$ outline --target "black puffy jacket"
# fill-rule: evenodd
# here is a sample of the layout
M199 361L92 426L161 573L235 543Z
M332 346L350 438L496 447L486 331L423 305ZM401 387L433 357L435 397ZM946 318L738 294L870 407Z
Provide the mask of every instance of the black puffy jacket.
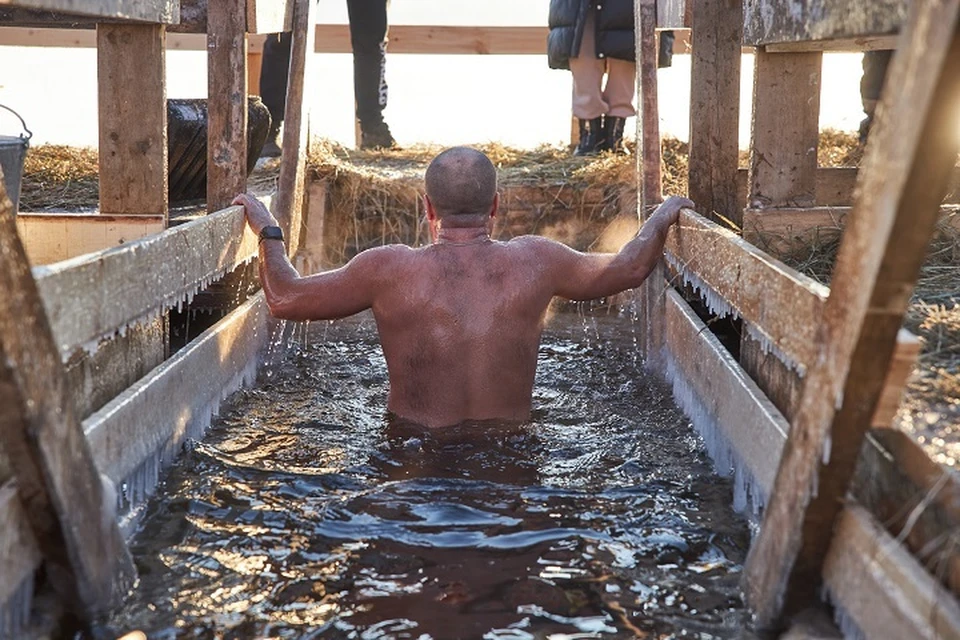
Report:
M548 39L548 61L550 68L561 69L569 69L569 58L578 56L589 5L593 4L595 11L596 45L598 57L608 57L631 61L635 60L634 11L633 0L551 0L549 10L548 25L550 29Z

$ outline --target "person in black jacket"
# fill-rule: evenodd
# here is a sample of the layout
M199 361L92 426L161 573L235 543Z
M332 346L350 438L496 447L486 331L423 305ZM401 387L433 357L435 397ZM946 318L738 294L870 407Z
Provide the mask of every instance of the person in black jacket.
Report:
M550 68L571 70L573 77L573 114L579 120L580 141L574 155L589 155L605 150L621 151L625 120L636 113L633 103L635 92L635 45L633 0L551 0L549 13L548 62ZM606 85L602 81L606 71Z
M387 103L387 86L385 78L385 66L388 24L387 19L388 0L347 0L347 4L354 68L354 86L356 113L361 128L361 149L395 147L396 143L383 117L383 112ZM275 157L280 155L279 132L284 115L291 41L290 33L269 35L264 46L260 84L260 96L270 112L273 125L260 157Z

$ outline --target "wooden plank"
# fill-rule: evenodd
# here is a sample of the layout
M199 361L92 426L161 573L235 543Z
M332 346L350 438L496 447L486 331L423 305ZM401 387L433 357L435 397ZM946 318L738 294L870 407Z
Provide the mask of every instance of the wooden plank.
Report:
M114 503L104 490L87 442L74 413L67 391L61 362L39 293L17 234L13 209L0 183L0 290L5 292L0 298L0 444L17 479L17 489L27 520L48 568L47 577L69 610L86 621L106 613L124 598L136 578L136 571L116 524Z
M759 50L755 55L749 205L753 208L767 208L812 206L815 201L819 120L821 53L770 54Z
M743 229L743 238L774 256L788 256L798 252L808 252L811 246L820 246L836 241L846 226L852 208L840 206L822 206L796 209L792 208L759 210L749 209L744 210ZM960 231L960 208L956 205L940 206L939 225Z
M246 31L250 33L263 34L286 32L291 30L293 7L293 2L289 0L246 0Z
M905 20L910 3L906 0L852 0L845 2L836 2L832 0L809 0L802 2L795 0L743 0L743 44L757 46L783 42L813 41L885 35L897 32Z
M765 501L773 484L777 469L777 464L790 427L785 419L713 334L706 327L676 291L667 292L666 315L666 343L675 373L680 374L730 446L736 455L736 460L748 469L757 489Z
M408 53L541 55L546 52L547 26L462 26L390 25L390 54ZM342 25L316 25L316 51L324 53L338 53L351 50L349 43L349 30Z
M66 358L76 349L95 342L142 318L148 318L178 304L200 287L257 255L257 239L247 227L242 209L235 206L170 229L160 234L112 249L51 265L34 268L33 272L61 355Z
M689 26L685 19L687 12L687 0L657 0L656 11L657 27L665 29L680 29Z
M849 206L852 202L858 167L818 167L816 171L815 206ZM746 203L748 195L749 175L749 169L738 169L737 178L737 201Z
M841 38L826 40L789 42L770 44L763 47L766 52L771 53L826 52L855 52L881 50L892 50L896 48L897 35L881 35L847 38Z
M940 588L906 551L855 505L847 508L858 510L856 522L840 524L824 573L835 600L862 628L871 630L864 637L937 638L957 637L952 621L957 600ZM667 345L675 384L681 379L707 415L706 420L720 430L720 433L744 466L761 497L769 496L777 472L777 461L784 446L790 426L749 377L676 292L669 292L667 302ZM960 495L955 479L919 451L912 452L922 457L907 467L923 470L923 478L917 470L907 479L899 471L905 456L897 455L895 463L881 444L874 443L875 452L865 451L858 470L857 500L868 500L871 508L878 502L875 497L888 501L883 513L904 513L903 505L914 506L927 495L925 488L937 483L936 469L951 482L924 511L918 526L924 527L924 536L917 541L944 540L944 534L957 531ZM879 631L888 628L860 621L883 607L884 615L894 616L889 633ZM883 429L873 433L909 440L901 433ZM945 611L932 615L936 603L945 603ZM885 603L888 598L895 606L886 614ZM678 398L681 405L690 405L691 399ZM911 624L909 633L902 630L906 621ZM869 461L874 458L888 463L881 465Z
M100 212L110 214L128 214L167 215L168 179L167 153L164 27L152 25L104 25L99 26L97 31L98 51L99 165Z
M660 141L657 80L657 70L658 52L656 32L656 0L636 0L637 62L637 85L639 93L640 147L640 155L638 168L641 187L640 200L646 208L662 202L661 154Z
M739 224L743 203L736 200L736 173L738 165L738 141L740 102L741 27L741 0L693 0L689 166L689 196L700 210L712 215L715 212Z
M16 486L13 480L0 485L0 574L3 578L0 582L0 609L13 596L19 586L31 577L41 564L41 557L33 534L27 522L27 518L16 492ZM0 633L4 632L0 625Z
M123 215L115 216L91 213L69 214L19 213L17 217L17 227L32 266L49 264L124 244L163 231L165 227L165 219L160 216Z
M841 243L831 289L816 336L817 356L807 374L804 390L760 534L748 556L743 586L761 628L776 625L781 619L816 599L823 563L864 436L877 405L901 324L957 155L957 141L942 134L955 120L955 105L960 103L960 76L951 72L960 65L960 38L956 38L958 0L914 4L887 82L898 90L885 92L858 181L859 196Z
M833 601L839 604L847 618L857 626L865 638L907 638L921 640L960 638L960 607L955 597L929 576L910 554L861 507L848 503L838 519L835 536L824 566L824 581Z
M314 49L314 5L312 0L294 0L294 18L283 132L281 164L274 213L285 232L288 255L295 256L299 247L306 182L306 164L309 135L309 102L303 99L305 95L310 95L309 87L313 76L310 51Z
M248 92L252 88L255 93L259 93L260 80L262 69L262 62L263 54L258 52L248 52L247 59L247 80Z
M83 422L83 427L99 469L116 483L124 482L149 460L169 464L175 458L186 438L201 435L222 400L242 385L252 383L258 354L269 338L267 308L261 291Z
M245 14L247 0L220 0L210 4L208 16L208 63L207 192L207 209L217 210L228 206L235 196L246 191L248 92L247 88ZM250 6L257 4L251 0Z
M690 210L682 210L680 222L669 233L666 245L668 262L677 267L682 267L682 276L709 287L740 317L756 326L764 337L775 347L783 359L803 367L814 360L816 348L816 330L822 316L824 303L829 293L828 288L782 263L729 230L725 229ZM913 343L914 339L906 331L900 335L905 343Z
M911 436L895 429L873 429L862 449L852 490L861 504L912 552L925 567L956 595L960 595L960 549L955 538L960 529L960 478L948 469L933 461Z
M4 6L37 9L74 15L168 24L178 23L179 19L179 0L8 0L0 0L0 7Z

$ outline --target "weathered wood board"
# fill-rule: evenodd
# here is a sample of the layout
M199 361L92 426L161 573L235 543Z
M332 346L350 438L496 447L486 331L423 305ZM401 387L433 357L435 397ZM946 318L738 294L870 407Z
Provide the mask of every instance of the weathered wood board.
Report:
M117 483L123 482L147 461L154 459L166 464L172 461L186 438L199 436L208 425L220 402L254 376L258 353L269 338L268 313L262 293L258 293L214 326L84 421L83 427L99 469Z
M255 256L257 251L257 239L247 226L241 207L230 208L170 229L160 234L105 251L46 266L36 267L33 272L61 355L66 358L76 349L95 342L142 318L147 318L177 304L209 282Z
M16 493L16 482L11 480L0 486L0 577L0 607L7 601L25 581L29 580L40 565L42 559L33 534L28 524L22 505ZM0 627L0 636L5 631Z
M743 44L756 46L785 42L831 40L891 34L900 28L907 16L908 0L853 0L842 2L831 0L743 0Z
M48 264L122 245L163 231L166 227L164 216L120 215L104 215L93 213L63 214L32 213L20 213L17 217L17 227L31 264L35 266Z
M957 158L958 140L944 134L956 121L955 105L960 103L960 40L957 36L958 0L914 3L890 69L885 91L859 176L856 201L838 253L830 291L816 335L817 353L807 373L803 392L760 533L749 554L744 573L744 590L761 628L775 627L784 618L816 601L824 562L864 438L880 397L900 327Z
M100 24L97 30L99 142L99 184L101 213L166 216L168 205L168 162L164 27L159 25Z
M739 223L742 206L737 200L736 177L738 162L738 127L740 108L741 21L740 0L692 0L692 42L689 164L689 196L708 217L718 214Z
M9 0L0 0L0 7L8 6L58 12L71 15L170 24L179 22L179 0Z

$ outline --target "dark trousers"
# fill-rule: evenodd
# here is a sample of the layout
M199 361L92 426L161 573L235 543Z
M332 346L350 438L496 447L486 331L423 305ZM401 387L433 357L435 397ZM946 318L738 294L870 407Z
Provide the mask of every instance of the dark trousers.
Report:
M383 122L382 113L387 104L387 84L385 78L385 66L388 24L387 19L388 0L347 0L354 68L354 89L357 117L360 121L362 129L366 130ZM260 90L261 98L269 110L274 123L282 122L284 114L291 41L290 33L269 35L265 43L261 67Z

